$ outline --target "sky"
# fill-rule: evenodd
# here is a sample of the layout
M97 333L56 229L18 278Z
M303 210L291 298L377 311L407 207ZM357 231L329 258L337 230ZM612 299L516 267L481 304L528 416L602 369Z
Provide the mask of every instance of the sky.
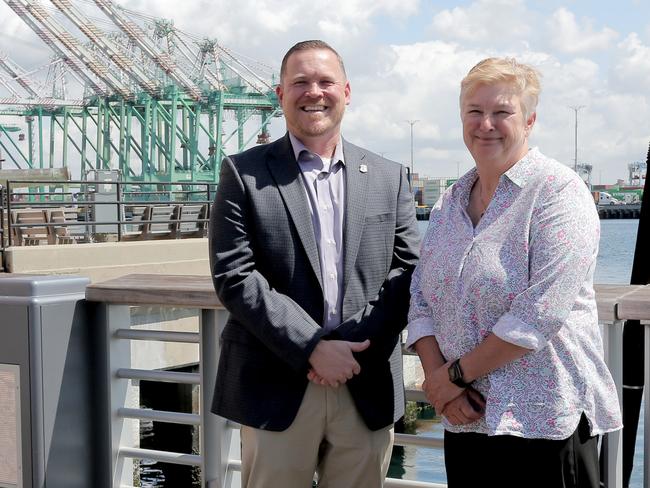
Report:
M460 80L475 63L489 56L510 56L534 66L542 73L542 91L537 111L537 121L529 142L546 154L570 166L574 165L576 111L570 107L578 107L578 162L593 165L592 183L610 183L627 178L627 163L646 160L650 138L650 3L646 0L593 1L519 0L436 1L416 0L192 0L118 0L123 7L174 20L175 27L198 36L213 38L225 47L279 69L280 60L291 44L306 39L323 39L339 51L344 60L352 89L352 100L344 118L343 135L347 140L410 166L411 158L411 126L413 130L413 160L415 171L423 175L457 177L475 164L463 143L458 103ZM4 2L0 2L3 30L0 34L0 48L25 67L46 63L51 52ZM285 130L282 119L272 123L271 138L281 137Z

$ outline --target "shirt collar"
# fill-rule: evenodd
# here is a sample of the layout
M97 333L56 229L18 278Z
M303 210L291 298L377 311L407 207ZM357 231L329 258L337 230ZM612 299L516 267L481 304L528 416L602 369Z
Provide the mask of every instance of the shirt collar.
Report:
M529 150L524 157L517 162L510 168L504 174L510 181L521 188L523 188L534 174L535 170L533 161L538 158L540 154L538 148L534 147ZM477 167L473 167L457 181L455 185L467 199L466 206L469 200L469 193L471 189L478 177Z
M523 188L534 174L535 172L533 162L539 155L539 151L537 147L533 147L526 153L527 154L503 174L508 178L508 179L521 188Z
M296 161L300 164L300 154L303 150L312 153L312 152L308 150L300 140L289 131L289 136L294 153ZM345 165L345 162L343 150L342 138L339 135L339 139L336 145L335 151L331 161L332 166L340 161L341 163Z

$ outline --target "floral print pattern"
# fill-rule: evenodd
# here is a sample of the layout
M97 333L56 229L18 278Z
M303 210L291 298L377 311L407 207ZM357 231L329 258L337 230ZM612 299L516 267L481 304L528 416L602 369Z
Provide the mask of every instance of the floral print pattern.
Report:
M593 287L593 277L598 249L600 225L593 199L582 180L570 169L533 149L502 176L490 204L475 228L466 212L471 189L479 174L473 168L445 192L432 210L428 229L422 243L421 258L412 279L407 347L411 347L421 337L434 335L446 360L460 357L473 349L491 332L508 342L530 349L530 353L476 380L474 385L486 398L486 414L481 420L465 425L453 426L445 421L445 429L456 432L470 431L494 435L507 434L530 438L565 439L574 432L584 411L589 421L593 435L621 428L621 415L615 386L603 358L603 347Z

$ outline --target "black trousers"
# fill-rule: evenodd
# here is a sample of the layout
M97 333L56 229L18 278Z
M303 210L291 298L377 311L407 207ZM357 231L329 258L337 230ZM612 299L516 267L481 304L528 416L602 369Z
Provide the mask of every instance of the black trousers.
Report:
M563 440L527 439L507 435L491 436L474 433L454 433L445 431L444 443L445 461L449 488L495 487L500 488L599 488L598 438L590 435L588 422L584 414L576 430L569 438Z

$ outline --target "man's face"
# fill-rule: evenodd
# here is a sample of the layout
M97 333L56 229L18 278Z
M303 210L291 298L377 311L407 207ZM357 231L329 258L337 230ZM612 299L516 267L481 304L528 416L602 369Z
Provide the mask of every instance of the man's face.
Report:
M350 86L335 54L328 49L311 49L295 52L288 58L281 82L276 91L284 113L288 130L305 143L310 139L319 138L339 138L340 126L346 106L350 101Z

